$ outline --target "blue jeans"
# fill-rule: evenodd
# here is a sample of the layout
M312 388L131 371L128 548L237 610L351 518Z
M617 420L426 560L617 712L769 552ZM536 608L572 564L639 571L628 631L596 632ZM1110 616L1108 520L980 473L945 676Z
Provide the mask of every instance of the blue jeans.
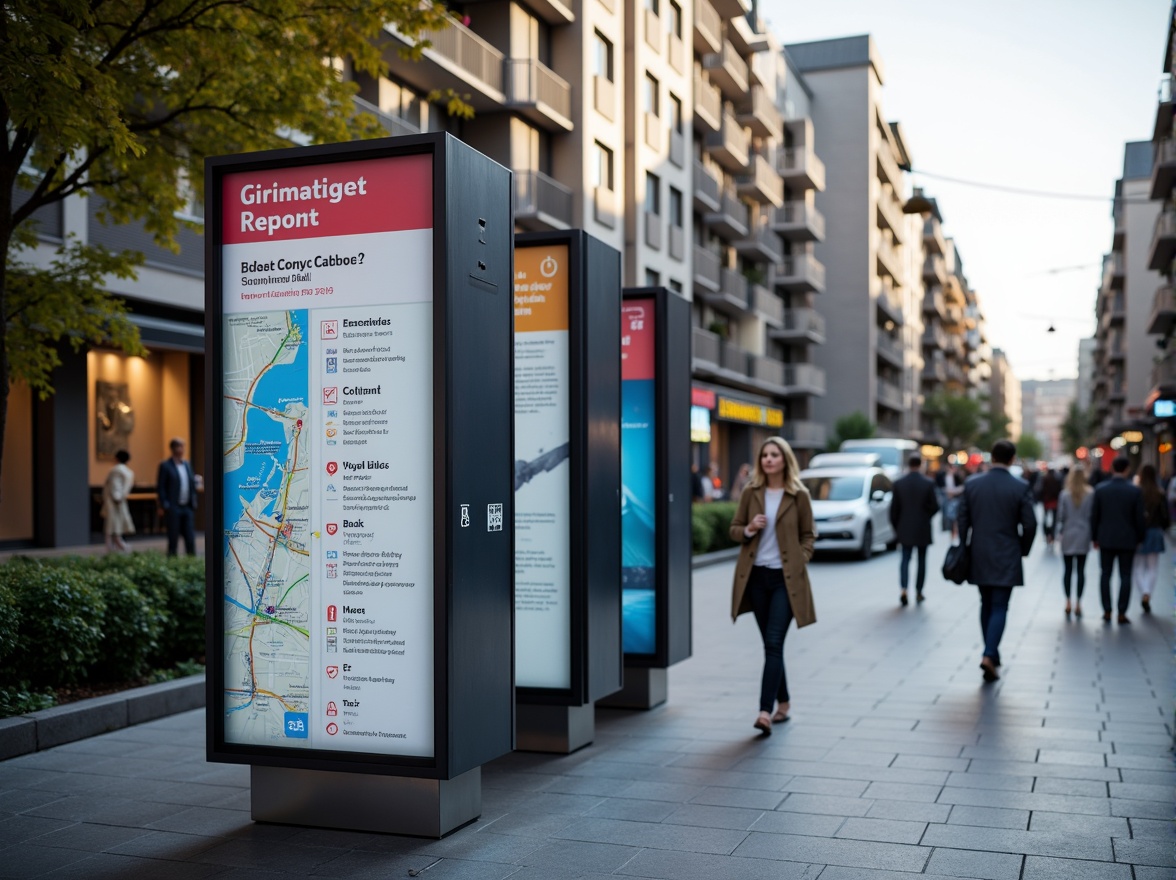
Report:
M908 587L909 565L913 552L917 555L916 564L916 593L922 596L925 578L927 546L915 546L903 544L901 548L900 569L900 587L905 592Z
M985 642L984 655L999 663L1000 659L999 644L1005 628L1008 607L1013 587L999 586L979 586L981 600L980 617L981 632Z
M789 698L783 656L784 641L793 616L782 570L754 565L748 583L748 589L755 618L764 642L764 666L761 684L760 711L772 712L774 702L788 702Z

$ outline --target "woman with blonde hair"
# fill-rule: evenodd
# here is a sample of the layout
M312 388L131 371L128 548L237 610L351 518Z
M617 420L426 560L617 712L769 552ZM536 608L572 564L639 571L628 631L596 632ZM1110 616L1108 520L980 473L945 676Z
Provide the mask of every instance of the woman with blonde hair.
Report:
M1056 525L1060 540L1064 563L1063 586L1066 597L1065 614L1068 618L1071 613L1071 574L1076 568L1076 601L1072 609L1076 617L1082 617L1081 600L1085 584L1085 569L1086 559L1091 547L1091 516L1094 492L1082 468L1073 466L1066 477L1065 486L1058 501Z
M738 508L730 526L731 539L742 545L734 577L732 596L732 619L752 610L763 639L765 658L762 673L759 712L753 726L766 736L772 733L772 724L788 721L790 702L783 657L784 638L793 619L800 628L816 621L806 564L812 556L816 537L810 495L799 478L799 466L790 445L781 437L770 437L761 445L754 464L753 473L740 496Z
M1150 600L1157 578L1159 557L1165 550L1165 534L1170 525L1170 519L1166 497L1158 484L1156 467L1149 463L1140 468L1137 480L1143 494L1144 516L1146 529L1144 541L1138 547L1133 564L1133 579L1140 589L1143 614L1151 614Z

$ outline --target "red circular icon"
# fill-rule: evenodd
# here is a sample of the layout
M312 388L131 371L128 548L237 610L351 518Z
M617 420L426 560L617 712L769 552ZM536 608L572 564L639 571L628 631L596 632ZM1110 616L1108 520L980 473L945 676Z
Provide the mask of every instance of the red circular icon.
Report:
M330 735L336 735L338 732L338 726L335 722L330 722L326 728L326 732Z
M303 421L299 418L296 422L296 427L300 429L303 425Z

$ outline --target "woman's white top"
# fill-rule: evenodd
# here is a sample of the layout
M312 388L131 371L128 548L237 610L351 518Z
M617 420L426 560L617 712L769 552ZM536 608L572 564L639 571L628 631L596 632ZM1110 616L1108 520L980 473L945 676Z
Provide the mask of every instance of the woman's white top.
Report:
M775 489L765 488L765 514L767 521L766 527L762 531L754 562L756 566L779 569L783 567L775 528L775 522L784 493L784 489Z

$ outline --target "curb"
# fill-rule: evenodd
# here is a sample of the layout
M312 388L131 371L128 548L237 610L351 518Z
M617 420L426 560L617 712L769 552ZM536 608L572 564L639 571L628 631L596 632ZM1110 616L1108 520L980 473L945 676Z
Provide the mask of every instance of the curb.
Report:
M205 706L205 674L196 675L72 703L6 719L0 719L0 760L34 752L196 708Z
M737 546L704 554L699 554L692 557L692 569L696 569L715 564L732 561L738 558L741 548Z

